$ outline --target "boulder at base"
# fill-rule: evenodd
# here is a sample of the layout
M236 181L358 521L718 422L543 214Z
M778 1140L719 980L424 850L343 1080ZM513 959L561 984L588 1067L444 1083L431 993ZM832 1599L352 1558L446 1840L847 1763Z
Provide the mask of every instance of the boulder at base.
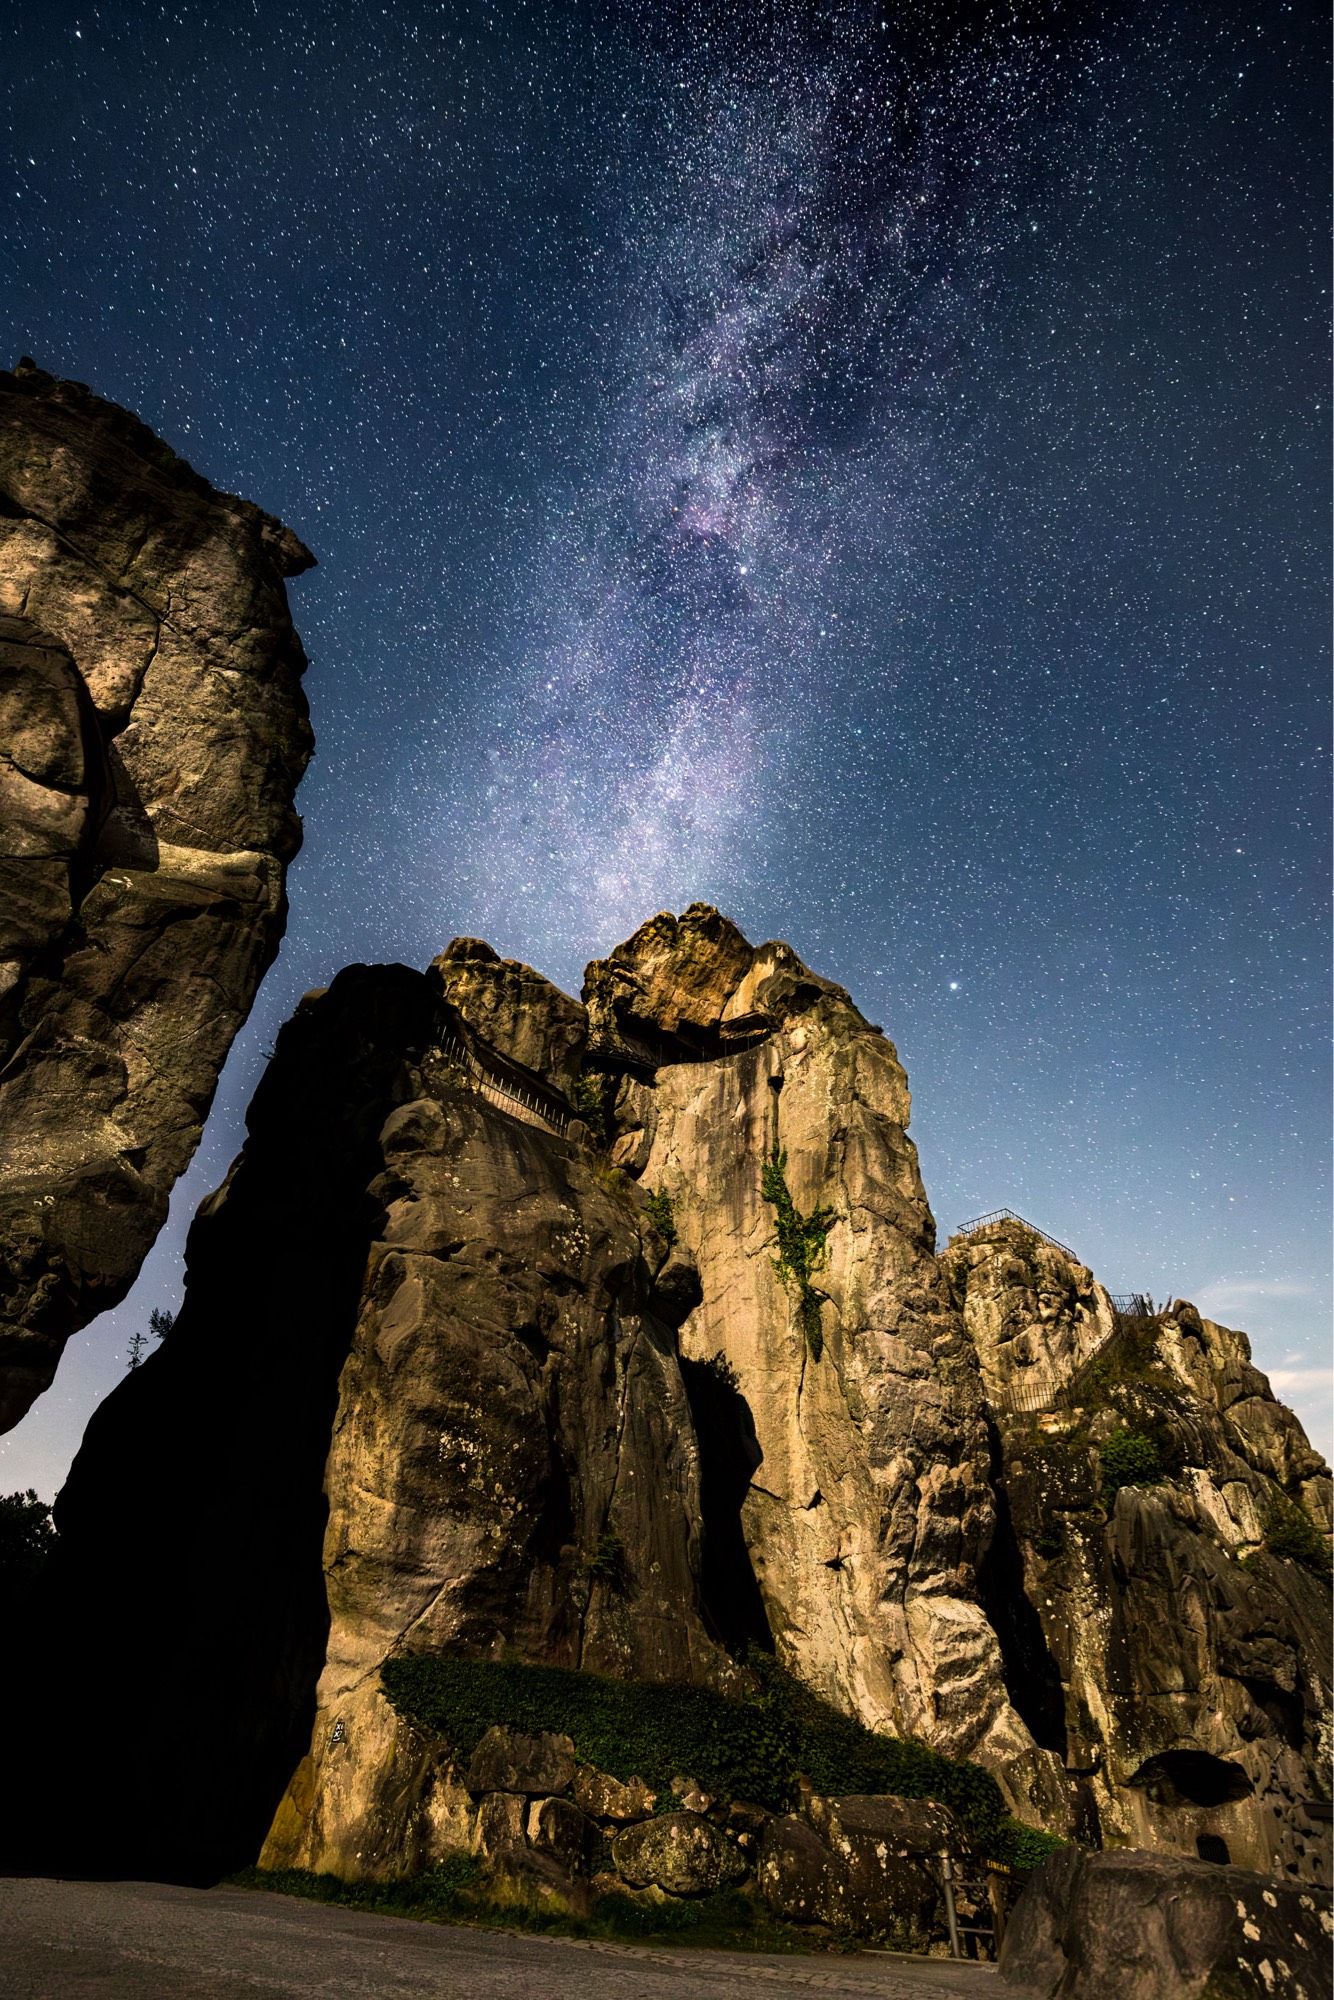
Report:
M1091 1853L1070 1846L1051 1856L1035 1874L1011 1916L1000 1957L999 1974L1045 2000L1253 2000L1327 2000L1331 1992L1330 1963L1331 1918L1328 1892L1305 1885L1285 1884L1240 1868L1183 1860L1142 1851Z
M611 1844L615 1868L624 1880L637 1887L655 1887L675 1896L706 1894L741 1881L747 1870L744 1859L730 1841L699 1814L686 1811L665 1814L620 1831Z
M945 1850L957 1856L968 1848L964 1832L950 1809L937 1803L886 1796L854 1796L829 1799L811 1796L801 1817L791 1816L772 1820L763 1836L757 1868L760 1891L775 1913L793 1922L818 1922L848 1933L893 1937L915 1945L944 1934L945 1919L936 1859Z

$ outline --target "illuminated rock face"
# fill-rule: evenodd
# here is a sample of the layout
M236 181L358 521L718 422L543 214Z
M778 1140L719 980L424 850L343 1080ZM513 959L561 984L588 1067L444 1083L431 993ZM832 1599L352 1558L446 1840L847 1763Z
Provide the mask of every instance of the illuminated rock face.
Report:
M1329 1517L1327 1473L1233 1336L1180 1305L1146 1322L1122 1317L1085 1266L1021 1225L1005 1222L936 1251L896 1052L846 995L777 943L754 948L716 910L657 917L588 973L581 1004L473 940L456 941L427 972L351 967L289 1023L251 1110L246 1150L191 1230L186 1304L169 1339L96 1415L58 1509L69 1598L85 1621L139 1634L116 1694L123 1730L95 1747L98 1798L141 1797L145 1838L220 1841L203 1859L392 1875L476 1840L469 1789L444 1747L393 1711L378 1683L384 1659L425 1649L744 1688L746 1646L759 1644L844 1713L985 1765L1026 1820L1315 1881L1321 1875L1318 1738L1327 1705L1328 1586L1277 1546L1304 1546ZM205 1708L213 1719L207 1770L189 1793L175 1783ZM495 1839L522 1815L496 1806Z
M288 614L284 581L314 560L289 531L251 505L215 491L129 414L25 363L0 378L0 1278L0 1429L14 1424L50 1380L67 1337L125 1294L165 1217L171 1187L194 1151L225 1055L283 934L285 867L301 842L292 800L312 745L300 680L306 663Z
M1008 1221L948 1247L942 1261L985 1371L996 1383L993 1405L1008 1512L1021 1558L1015 1581L1037 1613L1053 1661L1085 1810L1111 1842L1227 1859L1245 1868L1328 1882L1329 1802L1319 1794L1329 1729L1329 1582L1266 1546L1292 1546L1292 1522L1306 1523L1312 1556L1331 1519L1329 1471L1251 1361L1246 1336L1203 1319L1185 1300L1146 1318L1117 1317L1085 1266L1022 1226ZM1113 1491L1129 1440L1128 1481Z
M588 974L585 992L597 1044L658 1055L654 1069L628 1074L617 1099L613 1159L670 1200L682 1240L698 1262L703 1300L682 1328L683 1350L693 1364L723 1357L760 1457L740 1509L743 1540L778 1657L818 1691L879 1729L923 1735L944 1752L989 1762L1027 1812L1062 1818L1067 1787L1057 1754L1035 1741L1007 1692L1007 1666L982 1603L985 1565L996 1534L986 1410L976 1356L934 1256L935 1229L910 1138L908 1084L891 1043L862 1017L844 990L810 972L784 944L751 947L719 913L696 906L681 918L657 917ZM774 1272L777 1205L765 1195L764 1166L777 1158L798 1215L828 1210L829 1229L804 1314L799 1284Z
M1022 1814L1058 1829L1328 1880L1329 1585L1308 1566L1267 1551L1267 1522L1329 1533L1330 1473L1251 1363L1245 1337L1204 1321L1185 1302L1145 1322L1125 1318L1075 1255L1008 1220L934 1254L934 1226L907 1131L908 1087L892 1048L839 988L811 974L784 944L752 947L714 910L654 919L586 976L593 1055L621 1068L611 1157L670 1202L682 1240L698 1262L703 1300L680 1330L687 1370L719 1354L729 1370L749 1451L736 1541L779 1658L831 1700L870 1723L986 1764ZM826 1210L828 1227L804 1325L798 1286L774 1272L780 1220L763 1172L777 1149L798 1219ZM1117 1450L1141 1434L1160 1441L1163 1480L1116 1483ZM735 1567L719 1596L740 1603Z

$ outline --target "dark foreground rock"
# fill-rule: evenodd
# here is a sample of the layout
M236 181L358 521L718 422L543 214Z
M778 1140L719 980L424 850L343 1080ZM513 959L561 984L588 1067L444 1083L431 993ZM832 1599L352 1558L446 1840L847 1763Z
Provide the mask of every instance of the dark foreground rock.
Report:
M948 1808L932 1802L869 1795L826 1799L808 1798L801 1813L775 1818L764 1831L756 1867L759 1890L775 1913L795 1923L819 1923L836 1931L890 1938L902 1945L918 1949L947 1933L938 1857L947 1852L957 1859L969 1846L963 1830Z
M657 1307L654 1274L665 1254L635 1194L581 1147L488 1101L443 1051L459 1030L436 977L400 967L348 968L282 1030L249 1116L247 1146L189 1234L186 1299L171 1335L95 1415L57 1508L63 1538L49 1675L77 1703L88 1631L98 1633L98 1704L118 1722L67 1753L81 1771L79 1813L48 1828L54 1851L94 1865L206 1875L264 1860L356 1877L414 1872L468 1841L469 1794L441 1748L395 1713L379 1688L380 1665L398 1649L497 1653L651 1680L706 1681L729 1671L698 1614L698 1468L673 1328ZM575 1776L567 1742L496 1732L478 1748L475 1788L493 1797L560 1793ZM525 1817L499 1806L487 1840L516 1845ZM33 1773L34 1811L50 1813L50 1767Z
M0 377L0 1431L13 1425L50 1381L67 1337L125 1294L165 1218L171 1188L194 1152L224 1059L283 933L285 868L301 842L293 798L313 744L300 682L306 661L288 613L284 581L315 560L288 529L250 504L214 490L128 413L26 363Z
M1270 1880L1246 1870L1140 1852L1092 1854L1070 1847L1051 1857L1035 1874L1011 1917L1000 1958L1000 1977L1052 2000L1326 2000L1330 1993L1331 1916L1328 1891Z

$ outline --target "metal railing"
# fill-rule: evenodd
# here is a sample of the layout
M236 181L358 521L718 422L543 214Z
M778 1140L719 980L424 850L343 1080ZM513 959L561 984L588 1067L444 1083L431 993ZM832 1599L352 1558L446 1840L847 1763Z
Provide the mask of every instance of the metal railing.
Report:
M1017 1223L1043 1241L1056 1248L1082 1266L1084 1260L1070 1247L1035 1225L1010 1208L1000 1208L961 1224L954 1233L958 1236L971 1236L996 1223L1006 1221Z
M487 1065L482 1056L444 1026L436 1036L435 1047L461 1070L478 1093L512 1115L561 1137L567 1136L572 1114L560 1110L550 1098L540 1097L496 1066Z
M1154 1306L1151 1296L1147 1294L1109 1294L1107 1294L1114 1310L1123 1317L1154 1317L1159 1309Z

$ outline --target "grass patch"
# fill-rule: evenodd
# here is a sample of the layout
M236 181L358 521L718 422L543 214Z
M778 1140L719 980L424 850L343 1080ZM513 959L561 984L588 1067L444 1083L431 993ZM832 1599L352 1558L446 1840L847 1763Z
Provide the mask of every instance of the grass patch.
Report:
M832 1207L820 1206L804 1217L796 1207L786 1180L787 1152L776 1145L762 1169L761 1188L763 1199L775 1210L777 1256L770 1261L785 1290L795 1297L797 1317L813 1360L819 1361L824 1348L819 1309L824 1296L812 1283L813 1276L825 1264L827 1235L837 1215Z
M423 1873L377 1882L348 1882L337 1876L294 1869L247 1869L229 1878L227 1884L420 1921L446 1922L612 1941L665 1942L709 1948L777 1953L819 1950L824 1942L773 1916L764 1905L737 1889L658 1905L613 1890L595 1899L587 1917L538 1898L517 1884L488 1881L480 1865L470 1857L458 1855Z
M298 1869L247 1869L227 1879L232 1886L257 1888L350 1908L450 1921L472 1911L483 1876L480 1864L468 1855L451 1856L433 1868L410 1876L378 1881L350 1882L330 1873L315 1873Z
M825 1704L763 1653L754 1652L748 1662L758 1684L751 1696L731 1699L702 1688L618 1680L568 1669L410 1653L385 1662L380 1674L385 1693L397 1712L440 1736L460 1759L469 1756L486 1730L496 1724L531 1733L547 1731L569 1735L579 1758L623 1781L638 1778L662 1794L677 1776L691 1776L716 1797L748 1801L775 1811L786 1811L796 1798L801 1773L825 1796L866 1793L939 1800L953 1808L977 1845L1006 1860L1007 1818L995 1780L978 1765L950 1759L920 1742L877 1734Z

